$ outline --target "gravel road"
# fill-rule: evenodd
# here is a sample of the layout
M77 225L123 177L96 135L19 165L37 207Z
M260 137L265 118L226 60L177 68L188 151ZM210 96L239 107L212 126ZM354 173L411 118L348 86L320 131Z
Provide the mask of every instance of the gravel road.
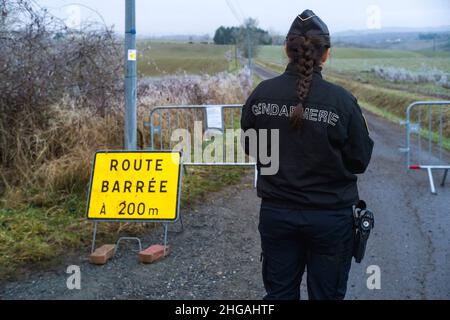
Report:
M171 255L164 260L152 265L139 264L132 245L121 246L117 256L106 265L99 267L87 263L88 249L75 257L69 258L62 264L46 272L32 272L13 282L0 283L0 299L260 299L264 294L261 277L259 234L257 230L258 216L260 202L252 185L252 172L248 172L240 185L227 188L213 195L193 211L182 212L186 231L180 234L170 233L169 239L173 249ZM407 172L404 167L404 159L397 149L403 145L404 131L397 125L389 123L371 114L366 113L372 136L376 144L372 162L367 173L360 177L360 194L369 204L376 216L375 230L369 241L367 255L362 264L353 264L348 285L347 299L450 299L450 194L450 186L438 188L439 195L435 196L429 192L428 180L425 172ZM68 290L66 286L66 268L70 265L78 265L81 269L81 290ZM366 284L368 278L367 267L377 265L381 271L381 289L369 290ZM142 238L144 245L160 243L162 239L162 230ZM265 78L273 74L266 70L261 76ZM304 286L302 286L303 298L307 297Z

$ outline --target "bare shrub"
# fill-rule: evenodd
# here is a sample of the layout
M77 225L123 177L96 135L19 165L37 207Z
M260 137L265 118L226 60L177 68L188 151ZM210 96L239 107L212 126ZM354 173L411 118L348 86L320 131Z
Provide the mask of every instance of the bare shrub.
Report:
M428 83L434 83L447 89L450 86L447 79L448 75L441 71L436 69L433 69L421 72L413 72L409 70L401 68L374 66L369 70L374 74L383 79L388 81L397 83L400 82L408 82L417 84Z
M0 130L0 225L6 226L0 236L0 277L5 270L15 271L18 265L45 260L65 253L62 248L85 246L89 240L90 226L83 216L84 206L93 154L98 149L123 149L123 130L124 126L122 49L109 29L97 29L92 25L79 32L67 29L58 21L53 21L45 12L37 11L26 1L16 0L0 0ZM143 127L153 106L170 104L235 103L243 100L250 89L250 78L245 71L238 74L223 73L213 76L179 76L174 78L144 79L139 83L138 126L140 147L147 147L149 142L148 128ZM142 232L153 225L147 224L122 223L118 224L104 224L98 234L100 240L111 241L120 234Z
M205 104L220 103L241 103L245 98L251 89L251 78L249 72L244 69L236 74L231 74L226 72L222 72L212 76L208 75L182 75L168 76L160 78L144 78L139 81L138 88L138 94L139 104L142 108L161 105Z
M60 21L48 15L45 10L37 9L24 0L0 0L7 18L14 22L0 23L0 90L2 94L0 98L0 194L6 192L13 197L6 196L3 200L23 198L23 203L30 202L40 206L45 199L45 192L58 192L67 194L87 189L91 158L96 149L121 149L123 145L123 76L122 47L114 36L112 30L93 25L85 26L82 31L70 30ZM238 103L244 99L251 87L251 80L246 70L236 74L222 73L212 76L192 76L180 75L156 79L146 78L139 81L138 92L138 119L142 119L138 126L141 147L148 146L149 138L143 125L152 107L159 105L184 104Z
M92 24L84 25L81 30L70 30L63 22L48 14L46 10L35 6L28 0L2 0L1 5L0 36L0 119L0 194L4 187L24 179L31 182L34 176L28 172L34 165L65 155L72 151L73 144L64 142L64 133L52 121L59 118L55 115L56 109L50 106L57 104L61 107L79 109L88 109L90 113L104 117L108 112L109 106L117 103L123 93L122 69L122 47L115 37L112 30L103 26ZM59 104L62 99L71 103ZM78 139L76 133L72 139Z
M46 128L39 129L35 128L23 138L17 146L15 158L15 165L8 169L4 168L2 174L6 184L11 186L19 186L25 191L19 196L15 188L7 188L15 202L21 198L23 203L29 202L35 205L42 205L45 200L43 192L59 192L63 194L69 194L75 191L86 191L89 178L90 166L94 152L101 149L123 149L123 135L124 121L123 106L120 101L110 105L107 114L103 116L88 108L76 109L69 108L73 101L63 98L59 103L49 106L46 111L47 121ZM148 120L149 113L154 106L173 104L193 104L204 103L209 104L232 103L239 103L248 93L251 87L249 74L245 70L237 74L221 73L214 76L200 76L170 77L159 79L146 78L139 82L139 98L138 119L143 119L137 123L140 139L139 143L141 147L148 147L149 143L148 128L144 128L144 121ZM37 190L30 194L27 190ZM6 195L5 199L12 198ZM14 205L10 202L8 206Z

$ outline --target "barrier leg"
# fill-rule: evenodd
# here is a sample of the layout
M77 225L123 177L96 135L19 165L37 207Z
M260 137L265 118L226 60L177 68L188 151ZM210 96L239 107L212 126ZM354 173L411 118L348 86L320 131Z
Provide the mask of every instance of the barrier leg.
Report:
M448 174L449 169L445 169L443 177L441 184L441 186L445 186L446 179Z
M164 224L164 256L166 256L167 242L168 226L167 224Z
M97 226L98 222L94 222L93 231L93 237L92 241L91 254L93 254L95 250L96 236L97 230Z
M180 214L179 218L181 226L181 230L177 232L180 233L184 232L184 226L182 218L182 214L180 210L179 214Z
M427 168L427 169L429 180L431 192L433 195L437 195L437 194L435 186L431 168Z
M258 173L257 166L258 165L255 165L254 178L254 187L257 188Z

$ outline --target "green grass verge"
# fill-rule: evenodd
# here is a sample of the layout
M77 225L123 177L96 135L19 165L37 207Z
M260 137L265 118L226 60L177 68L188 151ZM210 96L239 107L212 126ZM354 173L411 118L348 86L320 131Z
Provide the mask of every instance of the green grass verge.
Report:
M85 218L86 197L88 185L81 187L70 195L59 193L50 193L40 190L13 190L0 200L0 279L21 275L21 270L52 265L64 258L70 251L87 255L90 247L92 226ZM222 71L236 72L241 68L240 64L236 65L234 60L226 58L227 52L233 52L233 47L198 44L162 43L139 42L139 46L141 55L138 66L141 76L158 76L179 72L212 74ZM218 191L224 187L239 183L248 168L236 167L191 167L183 177L181 204L181 210L194 206L212 192ZM154 224L118 223L102 223L98 230L98 243L109 243L118 239L119 234L143 234L156 226ZM234 123L238 125L240 119L236 118Z
M348 78L358 79L358 81L372 84L384 87L443 98L450 98L450 90L433 82L422 83L402 82L390 82L379 77L370 70L374 67L401 69L414 73L427 74L433 74L450 73L450 52L442 51L433 52L429 51L408 51L392 50L349 48L338 48L333 48L330 58L326 64L325 70L329 73L339 74ZM259 52L258 61L274 65L287 65L287 59L282 46L262 46Z
M444 51L438 51L434 52L428 51L410 51L392 50L374 49L352 48L347 48L333 47L330 59L332 64L334 59L335 60L346 62L351 61L366 61L372 63L376 61L396 63L396 66L403 66L406 68L411 70L418 69L424 64L432 63L438 63L434 66L441 66L444 71L450 71L450 67L448 64L450 57L450 52ZM258 58L270 62L281 64L285 64L287 61L283 46L261 46L259 51ZM353 70L360 65L357 65L353 64Z
M83 255L87 255L89 251L91 240L92 225L85 218L86 192L67 196L56 194L49 194L45 204L40 206L31 205L25 205L19 208L12 208L0 207L0 280L20 275L23 268L48 267L62 260L69 251L81 251ZM240 167L194 167L188 169L183 178L181 201L181 211L196 205L209 194L227 186L239 183L247 169ZM104 223L99 225L98 236L98 243L108 243L115 242L120 234L129 234L138 235L147 232L156 226L152 224L113 223Z
M215 74L222 71L231 71L235 69L234 50L233 46L206 44L167 43L162 43L147 41L142 41L138 43L139 54L138 63L138 72L139 76L161 76L179 73L197 74L201 73L208 74Z

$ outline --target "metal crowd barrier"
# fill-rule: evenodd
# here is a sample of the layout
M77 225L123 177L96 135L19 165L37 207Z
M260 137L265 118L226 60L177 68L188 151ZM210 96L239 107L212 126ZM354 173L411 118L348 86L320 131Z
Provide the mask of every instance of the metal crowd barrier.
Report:
M406 153L406 165L409 170L427 170L431 193L437 195L433 174L433 171L440 170L444 171L441 186L444 186L450 167L450 101L419 101L413 103L407 108L405 126L406 124L406 146L402 151Z
M194 130L194 122L199 121L203 122L203 131L212 130L218 130L223 136L227 129L240 129L240 120L242 112L242 105L183 105L181 106L159 106L151 109L149 121L144 124L150 128L150 150L160 151L167 150L172 150L174 146L170 139L174 130L179 129L186 129L192 134ZM195 159L183 163L184 169L187 166L247 166L254 167L255 171L254 178L255 188L257 181L257 170L256 163L252 162L228 162L226 159L226 142L224 137L222 146L223 148L222 161L218 162L196 162ZM233 149L241 148L240 142L238 140ZM205 146L206 145L202 144L202 153Z

